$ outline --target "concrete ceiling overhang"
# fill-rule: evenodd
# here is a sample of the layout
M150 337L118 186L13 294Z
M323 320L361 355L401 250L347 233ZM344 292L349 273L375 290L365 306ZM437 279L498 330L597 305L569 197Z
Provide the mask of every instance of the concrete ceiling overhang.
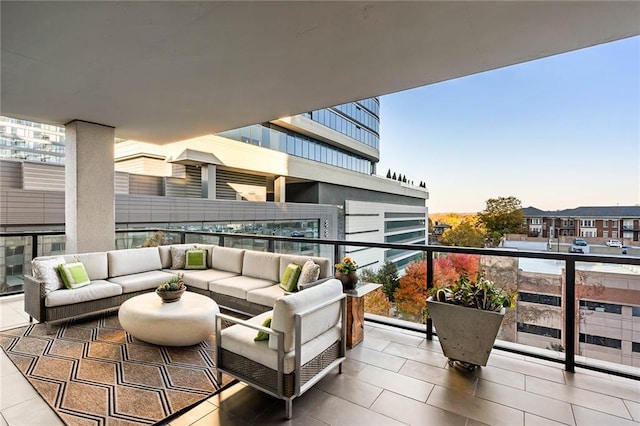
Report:
M503 2L462 1L388 2L93 2L1 1L1 47L0 114L57 124L77 119L114 126L118 137L163 143L234 128L362 98L386 94L640 34L640 3L607 1Z

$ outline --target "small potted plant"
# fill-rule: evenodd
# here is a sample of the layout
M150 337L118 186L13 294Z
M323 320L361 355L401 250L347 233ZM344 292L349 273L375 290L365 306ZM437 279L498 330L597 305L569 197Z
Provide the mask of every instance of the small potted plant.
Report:
M437 287L431 290L431 295L427 300L428 313L432 320L438 336L444 355L448 357L451 367L457 361L462 367L472 370L480 365L485 366L501 324L506 308L514 307L518 292L497 287L492 281L485 279L482 273L478 273L475 281L471 280L464 272L454 284L448 287Z
M164 303L168 303L178 301L187 288L183 280L184 273L179 273L178 275L160 284L156 289L156 294L162 298Z
M335 278L341 281L343 286L343 290L353 290L358 282L358 276L356 272L358 265L352 258L348 257L344 257L342 262L335 264Z

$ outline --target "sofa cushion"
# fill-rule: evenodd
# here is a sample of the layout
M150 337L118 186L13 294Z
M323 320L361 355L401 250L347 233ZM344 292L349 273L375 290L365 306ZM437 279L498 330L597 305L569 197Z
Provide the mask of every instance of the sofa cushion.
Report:
M269 334L260 330L254 339L254 341L265 341L269 339ZM271 317L267 317L261 324L264 328L265 327L269 328L271 324L272 319Z
M88 275L91 280L106 280L108 277L108 260L106 252L96 252L92 253L87 253L68 255L64 255L65 262L70 262L81 261Z
M342 294L343 290L341 282L335 278L324 283L306 290L281 297L277 299L274 305L274 310L271 329L284 332L284 349L287 353L293 349L294 341L294 315L321 304ZM331 304L311 314L305 318L301 339L303 344L335 326L340 321L341 310L339 304ZM277 349L275 337L271 336L269 340L269 348Z
M69 262L60 264L58 268L61 278L67 289L76 289L90 284L91 281L86 271L82 262Z
M215 281L209 283L209 290L218 293L246 300L247 296L247 292L252 290L272 286L275 282L258 278L242 276L235 276L237 277L228 278Z
M304 265L306 261L310 259L320 266L320 278L329 277L334 276L334 267L328 258L315 257L296 255L281 255L280 262L280 276L281 278L286 268L289 263L294 263L300 265Z
M47 294L51 292L65 287L58 270L58 266L62 263L64 263L64 258L57 256L50 256L48 257L44 257L33 259L32 264L32 269L33 275L36 280L44 282L44 290Z
M204 290L209 290L209 282L238 276L238 274L231 272L208 269L206 270L193 270L171 271L174 272L183 272L184 274L183 280L187 286L195 287Z
M207 249L190 249L186 251L185 258L185 264L184 268L188 270L198 270L207 269Z
M212 255L212 268L219 270L233 272L238 274L242 274L243 261L245 250L239 249L215 246Z
M308 259L303 266L297 283L297 289L300 290L304 288L308 284L318 280L320 273L320 266L313 261L312 259Z
M212 268L212 258L213 252L215 245L209 244L197 244L196 243L195 248L202 249L206 249L207 251L207 266L208 268Z
M158 270L156 271L151 271L128 275L109 278L109 281L121 285L124 293L128 293L150 289L155 289L160 284L176 276L175 274Z
M278 354L276 350L269 350L269 345L267 341L254 341L256 330L239 324L227 328L221 331L221 346L225 349L261 364L273 370L277 370L278 366ZM304 365L324 351L334 342L340 338L340 327L334 327L311 340L303 345L302 351L301 365ZM287 375L295 370L295 352L291 351L285 354L284 363L284 371ZM273 311L268 311L264 313L247 320L249 324L261 325L265 319L273 315Z
M107 252L109 272L109 277L115 277L157 270L158 273L162 267L158 247L149 247L147 248L142 248L119 250L109 251Z
M249 302L263 306L273 307L274 304L277 298L285 295L285 291L281 288L280 284L276 284L271 286L248 291L246 299Z
M46 295L45 300L45 306L50 307L61 306L96 300L119 295L123 293L121 285L102 280L96 280L83 287L72 290L66 289L62 289L54 291Z
M279 281L280 254L254 251L249 250L245 252L243 260L242 275L252 277L259 278L275 282Z
M280 287L286 292L294 292L297 288L297 284L302 268L301 266L293 263L290 263L287 267L280 281Z

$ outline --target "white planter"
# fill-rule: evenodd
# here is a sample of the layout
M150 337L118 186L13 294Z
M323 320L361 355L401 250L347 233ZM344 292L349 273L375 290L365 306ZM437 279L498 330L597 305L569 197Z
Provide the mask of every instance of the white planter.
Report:
M466 307L435 301L430 297L427 301L428 312L433 322L441 346L445 356L452 360L461 361L469 364L485 366L501 324L505 311L505 307L499 312L489 311Z

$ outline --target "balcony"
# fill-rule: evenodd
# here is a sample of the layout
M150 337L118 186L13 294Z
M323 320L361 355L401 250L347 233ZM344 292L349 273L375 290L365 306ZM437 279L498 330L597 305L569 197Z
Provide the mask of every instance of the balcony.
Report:
M627 425L640 424L640 403L638 363L596 359L597 341L581 336L602 334L613 321L630 319L632 328L638 321L640 309L618 308L611 303L584 302L587 286L592 285L599 295L606 294L601 278L623 264L631 273L620 275L629 289L640 281L640 276L631 272L640 266L640 258L446 247L364 243L297 238L185 231L167 231L178 242L204 241L270 251L319 251L337 259L343 250L421 250L429 263L442 254L468 254L506 259L524 259L515 271L502 262L494 263L510 276L518 276L519 290L528 296L514 312L517 318L533 305L550 305L553 313L540 322L540 328L557 328L563 335L524 335L514 330L504 330L491 355L488 365L470 373L449 367L435 335L431 338L430 325L366 314L365 341L348 351L343 375L331 374L294 402L294 422L302 424L502 424L513 425L536 424L614 424ZM236 384L171 421L170 425L203 424L283 424L283 402L242 384ZM0 412L7 424L61 424L56 416L2 352L0 362L2 369ZM44 255L63 249L64 235L53 232L48 234L0 236L6 239L24 239L25 273L34 254ZM22 309L22 295L0 297L0 330L26 324L28 318ZM138 244L149 231L127 231L118 232L118 247L123 248ZM533 343L531 336L539 340L563 343L563 351L549 350ZM543 279L533 275L533 270L542 268L549 262L556 266L555 271L543 270ZM425 284L434 282L434 276L427 276ZM558 295L550 296L552 288L557 288ZM599 268L584 269L590 263Z

